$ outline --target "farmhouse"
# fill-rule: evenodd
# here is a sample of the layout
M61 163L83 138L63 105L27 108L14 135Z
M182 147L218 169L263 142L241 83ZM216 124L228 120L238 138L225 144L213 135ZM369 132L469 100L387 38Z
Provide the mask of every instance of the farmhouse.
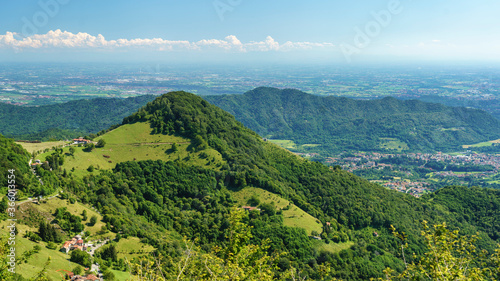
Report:
M86 251L88 247L88 245L86 244L84 244L84 242L80 235L77 235L70 240L71 241L66 241L61 249L62 252L67 253L71 250L78 249L82 251Z
M256 207L248 206L242 206L241 208L247 211L251 211L256 210L260 211L261 209Z
M73 139L73 143L74 142L73 144L85 144L89 143L92 141L82 138L84 137L80 137L76 139Z

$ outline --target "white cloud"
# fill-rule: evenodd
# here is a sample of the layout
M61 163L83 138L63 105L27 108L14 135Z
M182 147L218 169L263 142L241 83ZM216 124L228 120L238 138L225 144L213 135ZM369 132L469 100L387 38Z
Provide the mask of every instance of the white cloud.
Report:
M49 49L105 49L148 48L161 51L218 49L237 52L258 51L262 52L271 51L276 51L299 50L317 48L328 48L335 46L330 43L292 42L289 41L281 45L270 36L263 41L243 43L234 35L230 35L222 39L204 39L196 42L167 40L160 38L155 38L149 39L145 38L106 40L104 36L100 34L96 36L80 32L76 34L58 29L44 34L37 34L23 38L16 33L8 32L4 35L0 35L0 49L14 49L18 51L26 50Z

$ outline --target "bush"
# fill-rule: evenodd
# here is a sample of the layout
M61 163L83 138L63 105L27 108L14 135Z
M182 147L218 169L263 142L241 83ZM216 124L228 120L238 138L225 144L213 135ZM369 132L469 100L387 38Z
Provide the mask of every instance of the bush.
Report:
M93 226L95 225L97 221L97 217L95 215L91 217L89 224L89 226Z
M54 250L57 248L57 244L53 243L55 242L50 242L45 246L49 249Z

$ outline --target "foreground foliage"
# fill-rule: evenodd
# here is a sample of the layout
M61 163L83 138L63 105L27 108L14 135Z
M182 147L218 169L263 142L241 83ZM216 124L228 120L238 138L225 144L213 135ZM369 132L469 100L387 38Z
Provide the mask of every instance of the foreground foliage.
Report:
M386 274L386 280L491 280L498 280L500 272L499 256L500 250L500 245L492 256L488 260L486 251L478 250L476 246L478 239L477 235L467 236L460 235L458 230L450 231L447 227L445 223L429 227L426 221L424 221L422 235L424 237L427 251L421 257L415 257L416 261L406 265L406 269L401 273L393 276L393 270L388 268L384 271ZM399 233L393 227L393 235L404 243L404 233ZM405 243L402 248L403 252L406 245Z

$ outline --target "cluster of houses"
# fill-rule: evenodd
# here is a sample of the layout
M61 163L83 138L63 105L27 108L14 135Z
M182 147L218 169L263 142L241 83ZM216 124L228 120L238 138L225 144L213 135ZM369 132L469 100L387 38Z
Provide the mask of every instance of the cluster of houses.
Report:
M77 249L83 251L87 251L87 249L92 247L92 244L84 243L84 241L80 235L77 235L68 241L66 241L61 249L61 251L67 254L69 251Z

